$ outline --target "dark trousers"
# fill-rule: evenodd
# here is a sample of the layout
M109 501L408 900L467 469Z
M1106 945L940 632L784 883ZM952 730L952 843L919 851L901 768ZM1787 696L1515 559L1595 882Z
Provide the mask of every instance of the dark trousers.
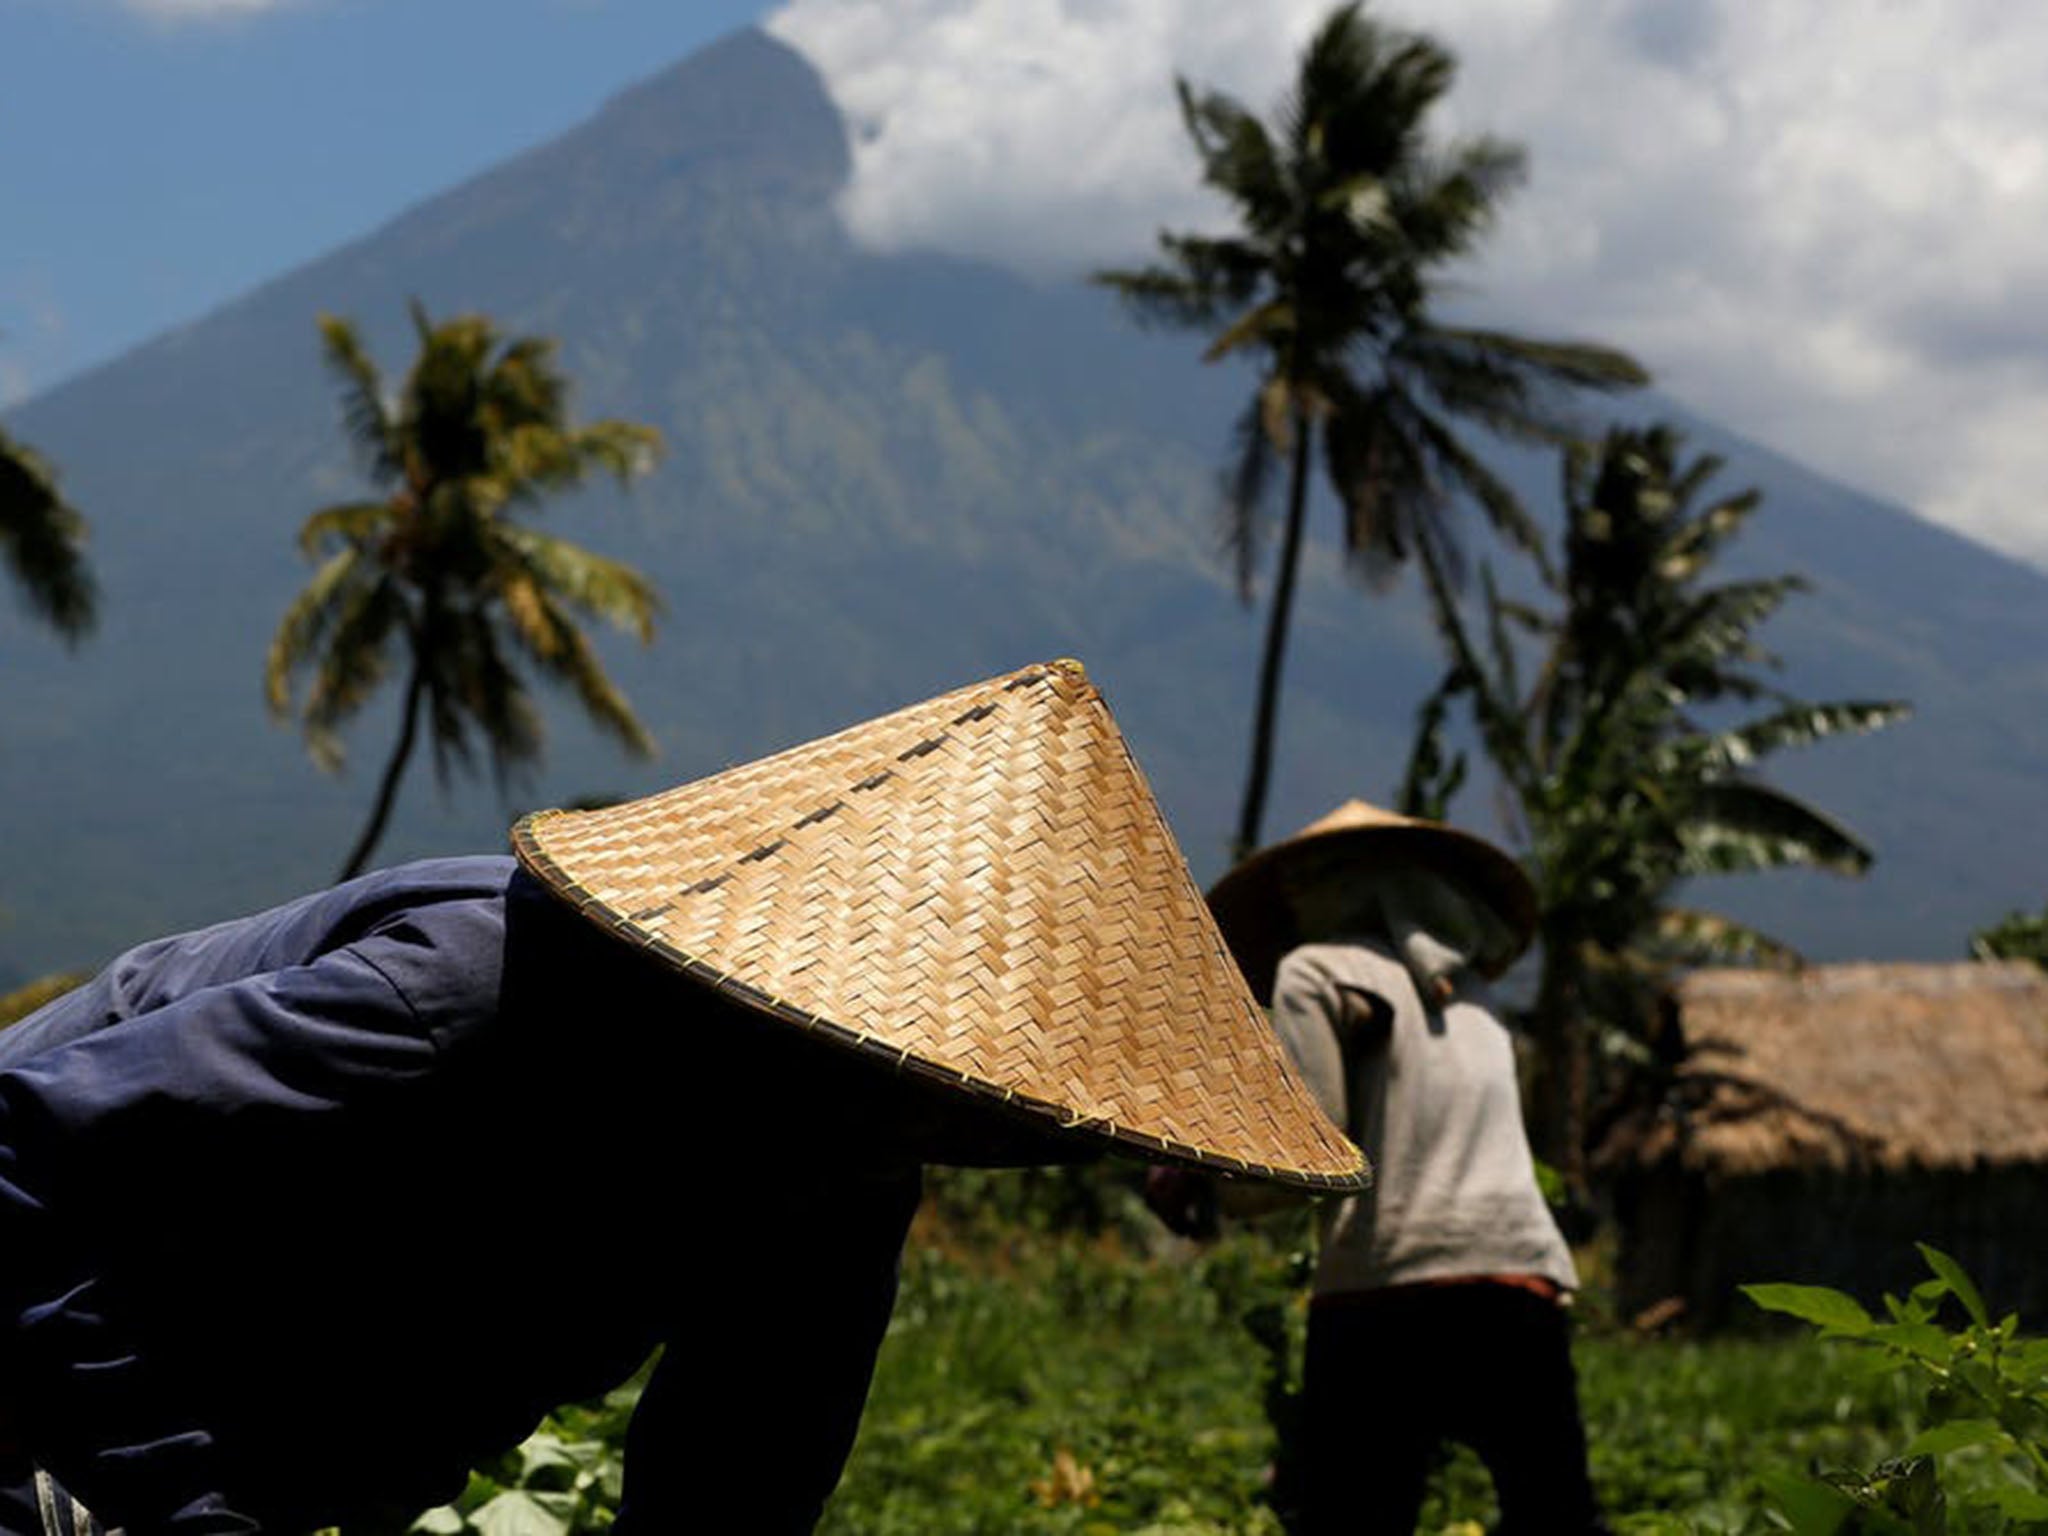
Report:
M1435 1455L1446 1441L1469 1445L1493 1477L1502 1516L1500 1536L1583 1536L1606 1532L1588 1475L1566 1311L1552 1301L1515 1285L1474 1282L1410 1286L1317 1300L1308 1326L1299 1511L1306 1536L1412 1536Z

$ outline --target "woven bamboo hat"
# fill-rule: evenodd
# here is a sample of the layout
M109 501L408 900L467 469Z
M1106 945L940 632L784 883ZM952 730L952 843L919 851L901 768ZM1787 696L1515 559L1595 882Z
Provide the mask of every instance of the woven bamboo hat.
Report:
M1512 949L1481 958L1481 969L1496 977L1527 947L1534 934L1537 911L1534 890L1518 862L1489 842L1440 822L1397 814L1354 798L1290 836L1253 854L1224 875L1209 891L1208 903L1256 997L1269 1002L1278 962L1292 947L1320 936L1302 931L1289 891L1311 883L1352 879L1377 863L1407 858L1443 873L1488 904L1513 935Z
M1363 1184L1363 1156L1325 1117L1287 1059L1239 973L1105 704L1077 662L1057 662L1002 676L662 794L600 811L541 811L513 828L514 850L529 871L594 921L744 1004L814 1035L1082 1135L1154 1155L1309 1188L1346 1190Z

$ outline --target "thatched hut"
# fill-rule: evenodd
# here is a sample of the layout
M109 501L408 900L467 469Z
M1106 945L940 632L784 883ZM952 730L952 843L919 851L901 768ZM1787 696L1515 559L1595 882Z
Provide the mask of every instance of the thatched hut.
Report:
M1621 1305L1632 1313L1678 1297L1691 1320L1706 1325L1743 1316L1736 1285L1769 1279L1833 1285L1866 1297L1907 1288L1926 1274L1912 1244L1923 1240L1953 1254L1975 1275L1989 1303L2038 1323L2048 1319L2048 973L2024 963L1973 962L1953 964L1852 964L1785 972L1704 971L1685 978L1675 994L1682 1055L1664 1101L1620 1120L1595 1158L1614 1192L1621 1242L1617 1278Z

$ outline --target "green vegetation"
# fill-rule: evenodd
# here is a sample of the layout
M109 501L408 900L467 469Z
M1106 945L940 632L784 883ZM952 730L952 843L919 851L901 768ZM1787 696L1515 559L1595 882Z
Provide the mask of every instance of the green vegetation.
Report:
M1343 550L1362 573L1384 578L1413 556L1432 572L1454 571L1458 557L1448 517L1453 490L1469 493L1497 532L1534 554L1538 535L1510 488L1460 440L1453 423L1476 425L1508 440L1562 442L1571 435L1564 390L1637 386L1648 377L1633 360L1611 349L1442 324L1434 306L1443 268L1470 253L1524 168L1520 149L1487 137L1433 146L1423 121L1453 83L1454 58L1432 40L1380 25L1355 1L1333 11L1305 48L1290 98L1270 127L1229 96L1177 83L1183 119L1201 161L1203 180L1234 208L1239 231L1224 238L1163 232L1160 266L1098 274L1142 319L1214 331L1207 359L1256 358L1261 380L1237 425L1235 459L1226 477L1225 530L1243 596L1249 600L1266 535L1266 490L1277 462L1287 463L1287 512L1260 677L1251 762L1235 844L1238 857L1258 846L1314 451L1319 438L1329 483L1343 508Z
M1973 957L1979 959L2028 960L2048 970L2048 905L2041 912L2032 914L2016 911L2007 914L2003 919L1973 935L1970 948Z
M34 451L0 431L0 558L32 609L68 640L76 640L90 628L95 614L95 586L83 552L86 529L84 518L60 494L55 473Z
M36 979L0 995L0 1028L18 1022L83 983L88 978L74 973L57 973Z
M61 495L54 471L33 451L0 430L0 559L32 611L68 642L77 642L93 625L97 612L96 585L84 554L86 520ZM78 983L79 977L53 974L0 995L0 1028L17 1021Z
M316 762L335 768L343 756L338 731L374 695L397 655L408 669L399 731L366 826L341 870L343 879L360 872L380 839L423 717L440 774L473 758L472 738L480 736L497 778L540 755L544 731L516 660L573 692L588 715L632 753L646 754L653 743L593 651L578 619L599 618L649 641L659 604L643 575L516 519L602 470L623 485L649 467L661 441L653 428L614 419L577 427L568 420L566 383L553 364L554 342L538 337L502 338L487 317L467 314L435 324L416 302L411 313L420 350L394 403L352 325L329 315L320 321L327 362L340 380L347 429L382 494L379 499L329 506L307 518L298 542L319 569L282 619L269 649L265 684L273 713L299 716ZM292 700L293 678L305 670L313 675L301 702Z
M1823 1338L1853 1341L1871 1352L1879 1369L1919 1392L1920 1428L1882 1460L1811 1476L1771 1473L1765 1481L1795 1536L1942 1536L1951 1530L2048 1531L2048 1340L2021 1336L2014 1314L1995 1321L1973 1282L1952 1258L1922 1243L1919 1250L1933 1275L1903 1298L1884 1296L1885 1318L1875 1318L1852 1297L1829 1288L1780 1283L1744 1287L1758 1306L1810 1322ZM1962 1317L1952 1329L1940 1325L1944 1310ZM1966 1469L1970 1480L1959 1486L1955 1474Z
M1755 766L1770 753L1844 733L1874 730L1905 715L1902 703L1871 701L1804 702L1767 681L1759 669L1776 664L1755 631L1806 584L1795 575L1711 583L1713 563L1761 503L1753 490L1694 504L1721 466L1711 455L1686 461L1680 436L1667 427L1611 430L1599 446L1574 447L1564 456L1562 565L1545 582L1556 607L1541 609L1503 598L1487 573L1484 649L1470 637L1454 596L1433 569L1427 575L1454 662L1422 710L1403 805L1440 812L1465 767L1441 742L1448 706L1465 700L1488 759L1513 801L1539 903L1542 968L1531 1024L1541 1051L1533 1120L1538 1147L1580 1187L1593 1041L1618 1075L1654 1066L1664 968L1675 961L1788 960L1790 948L1732 920L1674 904L1683 879L1802 866L1855 875L1869 867L1872 852L1837 821L1756 777ZM1764 713L1729 725L1726 706L1761 703ZM1532 637L1538 648L1531 669L1522 645Z
M820 1536L1279 1536L1280 1524L1263 1499L1274 1442L1263 1394L1266 1353L1251 1329L1279 1304L1298 1326L1302 1305L1285 1231L1240 1231L1202 1252L1141 1253L1117 1235L1024 1231L990 1244L991 1223L972 1241L926 1224L907 1253L904 1287L856 1450ZM1873 1467L1906 1446L1957 1443L1954 1408L1944 1413L1912 1379L1894 1372L1861 1370L1850 1351L1816 1336L1649 1339L1615 1328L1592 1299L1577 1348L1594 1478L1617 1531L1642 1536L1744 1536L1787 1528L1772 1511L1814 1468ZM616 1507L619 1442L632 1387L599 1404L565 1413L532 1443L471 1482L466 1515L438 1511L421 1529L551 1535L604 1528ZM1490 1485L1477 1460L1461 1450L1437 1474L1419 1531L1472 1536L1495 1516ZM1956 1532L2025 1531L1976 1510L2012 1473L1984 1450L1950 1451Z

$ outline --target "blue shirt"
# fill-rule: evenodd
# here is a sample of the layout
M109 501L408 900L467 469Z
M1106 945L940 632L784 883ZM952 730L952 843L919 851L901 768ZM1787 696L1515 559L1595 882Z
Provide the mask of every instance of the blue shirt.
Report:
M810 1531L848 1450L894 1293L897 1256L936 1128L955 1112L924 1090L732 1005L599 931L502 858L436 860L375 874L250 918L142 946L0 1038L0 1388L35 1460L128 1536L302 1530L452 1499L472 1463L518 1442L553 1405L606 1391L666 1345L630 1432L622 1536L661 1536L687 1528L707 1482L750 1489L750 1531Z

